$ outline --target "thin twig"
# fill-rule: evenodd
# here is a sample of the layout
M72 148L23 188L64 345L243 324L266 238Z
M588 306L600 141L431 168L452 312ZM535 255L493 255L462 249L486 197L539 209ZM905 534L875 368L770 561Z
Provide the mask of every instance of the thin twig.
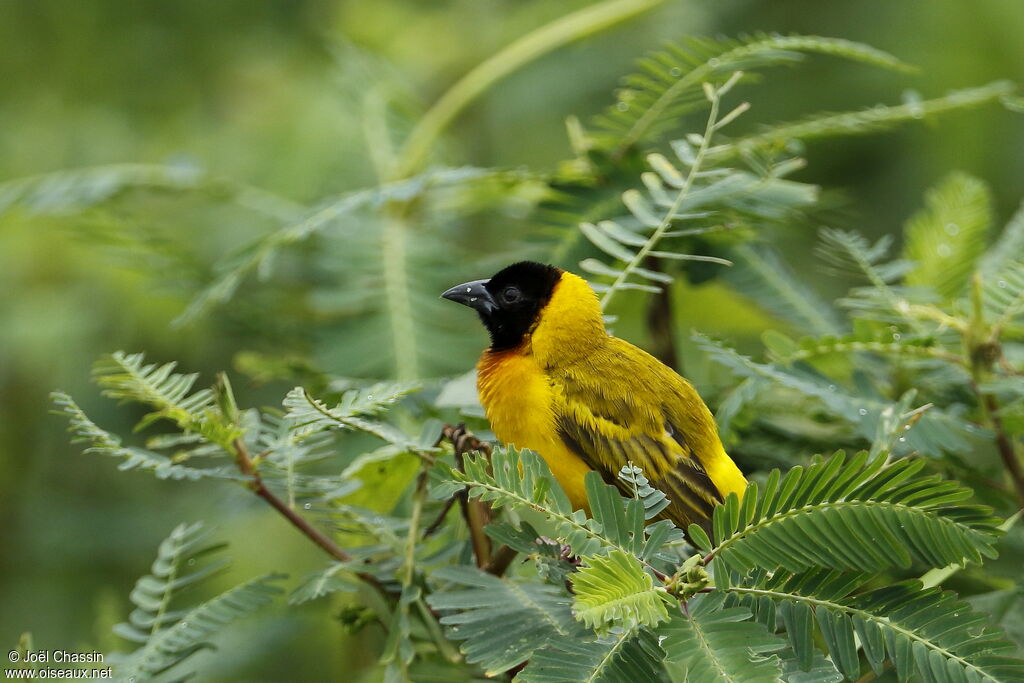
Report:
M490 522L491 510L489 505L477 499L469 499L468 493L465 489L456 495L470 534L470 538L477 566L483 568L489 564L491 557L491 543L483 528ZM465 429L464 423L456 426L445 425L442 431L443 437L451 441L454 449L456 465L461 472L463 468L463 455L469 452L477 451L489 456L492 450L490 445L478 439Z
M265 485L261 476L254 466L246 446L241 438L236 438L233 443L237 463L242 473L251 477L250 488L279 512L298 529L326 552L341 562L350 562L353 558L322 532L314 527L305 519L269 490Z
M1006 432L1000 413L1000 407L995 396L991 394L979 394L983 402L984 408L995 431L997 447L1005 466L1011 477L1020 502L1024 504L1024 474L1020 462L1013 444Z
M517 551L506 545L502 545L498 550L494 552L489 562L483 569L488 573L498 577L503 576L518 555Z
M326 552L340 562L348 563L354 558L331 539L294 510L267 488L250 455L247 447L241 438L237 438L232 442L236 462L241 472L251 478L247 486L258 496L267 502L301 532ZM355 572L358 577L378 590L383 595L387 596L390 594L377 577L364 572Z

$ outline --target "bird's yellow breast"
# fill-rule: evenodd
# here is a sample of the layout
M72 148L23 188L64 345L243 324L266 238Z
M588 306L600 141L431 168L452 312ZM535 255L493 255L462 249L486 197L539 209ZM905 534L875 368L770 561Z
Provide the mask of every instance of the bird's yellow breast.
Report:
M568 449L557 435L554 406L558 396L532 354L525 353L522 348L498 352L485 351L478 364L478 391L488 419L497 438L503 443L535 451L543 458L575 508L588 509L583 477L590 469L582 460Z

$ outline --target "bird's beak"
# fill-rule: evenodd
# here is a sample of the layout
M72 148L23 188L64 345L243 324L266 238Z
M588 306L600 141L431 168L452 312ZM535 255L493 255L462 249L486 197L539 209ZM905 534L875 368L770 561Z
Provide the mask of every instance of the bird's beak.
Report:
M485 279L472 281L454 286L442 293L441 297L470 307L482 314L487 314L498 308L491 294L484 286L490 281Z

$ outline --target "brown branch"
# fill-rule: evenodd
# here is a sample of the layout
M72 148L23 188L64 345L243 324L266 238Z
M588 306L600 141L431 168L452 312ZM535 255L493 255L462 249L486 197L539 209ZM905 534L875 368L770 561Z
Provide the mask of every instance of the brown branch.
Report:
M498 577L503 576L511 564L518 555L517 551L506 545L502 545L498 550L494 552L488 564L483 568L486 572Z
M671 283L661 284L661 292L651 296L646 313L646 324L651 337L652 353L657 359L673 369L680 370L673 324L673 309L671 287ZM644 263L646 268L656 271L663 271L659 258L649 256Z
M478 499L469 499L466 489L456 494L464 518L470 533L470 538L477 566L483 568L489 564L491 556L491 541L483 529L491 520L491 507ZM491 445L478 439L466 429L463 423L456 426L445 425L442 430L442 437L449 440L453 445L457 469L463 471L463 457L466 453L477 451L489 457L492 451Z
M1014 484L1019 501L1024 504L1024 473L1012 442L1006 432L1000 413L1000 407L995 396L988 394L979 394L996 434L996 445L1005 466Z
M232 442L236 462L241 472L251 478L247 485L256 495L263 499L282 515L294 526L323 550L340 562L350 562L353 558L330 538L294 510L267 488L251 457L243 440L239 437ZM371 585L384 595L388 596L388 591L375 576L362 572L355 572L359 578Z

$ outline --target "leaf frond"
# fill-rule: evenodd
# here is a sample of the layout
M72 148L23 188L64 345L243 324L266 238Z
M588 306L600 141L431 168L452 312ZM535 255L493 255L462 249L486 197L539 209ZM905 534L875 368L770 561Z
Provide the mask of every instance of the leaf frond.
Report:
M884 454L870 456L864 451L848 460L842 452L825 459L816 457L808 467L796 466L784 476L774 469L763 491L751 483L742 500L732 494L713 514L714 546L704 549L733 570L744 572L757 568L782 567L794 573L812 567L870 572L896 566L909 567L914 560L932 567L981 562L983 557L994 557L999 521L987 507L962 503L972 492L953 481L943 481L937 476L916 476L925 463L921 460L901 459L888 462Z
M271 574L246 582L196 606L183 608L177 605L177 595L185 589L194 587L224 567L224 561L196 564L199 560L220 549L224 545L209 545L201 523L179 526L161 544L149 574L138 579L130 597L135 606L128 622L115 625L114 633L140 645L131 653L111 655L111 661L120 679L146 680L177 665L202 648L209 647L208 639L220 632L226 626L262 608L283 591L272 583L285 577L279 574Z

